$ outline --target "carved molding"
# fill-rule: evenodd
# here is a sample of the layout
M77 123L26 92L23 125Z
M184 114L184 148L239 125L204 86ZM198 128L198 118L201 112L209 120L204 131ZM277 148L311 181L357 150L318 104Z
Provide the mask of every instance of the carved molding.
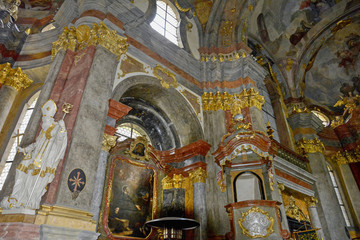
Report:
M117 56L119 61L121 55L126 53L129 45L127 42L127 38L118 35L115 30L111 30L106 26L104 22L99 22L101 24L93 23L92 28L86 25L81 25L76 28L72 25L69 29L66 25L62 34L60 35L58 40L53 43L52 52L52 60L61 49L75 51L83 49L91 45L95 46L100 45L102 46Z
M318 153L323 153L325 149L324 144L317 138L308 140L303 138L296 142L296 145L299 153L300 153L304 152L305 154L310 153L315 153L320 152Z
M18 92L29 87L32 82L33 84L33 81L26 75L28 74L23 73L22 69L19 67L15 69L12 69L10 63L0 64L0 84L2 84L10 86L16 89Z
M109 152L111 148L112 148L116 145L116 141L117 137L115 136L114 136L104 133L103 139L102 142L102 150Z

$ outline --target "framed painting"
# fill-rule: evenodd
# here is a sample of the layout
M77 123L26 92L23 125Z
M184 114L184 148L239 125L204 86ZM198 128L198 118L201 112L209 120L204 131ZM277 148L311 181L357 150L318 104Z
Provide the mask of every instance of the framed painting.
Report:
M157 171L155 167L150 164L139 161L129 160L122 156L116 156L111 162L108 178L108 185L106 191L106 195L105 206L102 218L102 226L108 238L113 239L151 239L151 229L145 227L145 222L155 218L157 206Z

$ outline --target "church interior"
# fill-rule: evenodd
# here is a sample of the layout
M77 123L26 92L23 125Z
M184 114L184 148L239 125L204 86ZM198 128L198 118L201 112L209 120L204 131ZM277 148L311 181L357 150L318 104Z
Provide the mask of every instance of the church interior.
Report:
M360 239L360 1L353 0L0 0L0 239L50 239L243 240L256 239L327 240Z

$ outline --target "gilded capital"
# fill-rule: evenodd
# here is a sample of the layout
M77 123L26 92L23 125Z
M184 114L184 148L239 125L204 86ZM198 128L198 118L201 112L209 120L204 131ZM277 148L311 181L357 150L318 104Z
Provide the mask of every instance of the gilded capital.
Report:
M115 136L114 136L104 133L102 144L102 150L109 152L111 148L115 146L116 145L116 141L117 137Z
M33 84L33 81L26 75L28 74L23 73L22 69L19 67L15 69L12 69L10 63L0 64L0 83L6 85L10 86L16 89L18 92L29 87L32 82Z
M236 94L230 94L226 92L222 93L218 92L215 95L211 92L205 92L202 96L202 102L204 111L230 110L233 116L240 114L242 109L248 107L255 107L261 110L265 102L264 97L260 95L258 91L257 91L252 88L248 89L250 90L243 89L239 94L235 93Z
M332 161L338 165L342 165L351 163L355 163L360 162L360 147L357 147L355 150L351 151L346 151L348 150L343 151L339 151L334 154L331 158Z
M325 149L325 148L322 142L317 138L308 140L303 138L296 142L296 145L299 153L303 152L307 154L308 153L317 153L315 152L323 153Z
M99 22L101 24L93 23L92 28L86 25L81 25L76 28L72 25L70 29L65 25L63 33L59 36L58 40L53 43L52 52L52 60L61 49L65 50L70 49L71 51L75 51L80 50L92 45L96 46L100 45L108 50L117 56L119 61L121 55L126 53L129 45L127 42L127 38L121 36L117 34L115 30L111 30L106 26L104 22Z
M310 196L308 197L307 197L304 199L308 207L315 207L318 202L318 199L316 197Z
M192 171L191 171L189 175L192 182L193 183L204 183L206 182L207 174L206 170L204 170L204 169L200 167L196 169Z
M172 177L168 176L162 179L162 185L163 189L181 188L185 188L185 182L186 178L181 174L173 174Z

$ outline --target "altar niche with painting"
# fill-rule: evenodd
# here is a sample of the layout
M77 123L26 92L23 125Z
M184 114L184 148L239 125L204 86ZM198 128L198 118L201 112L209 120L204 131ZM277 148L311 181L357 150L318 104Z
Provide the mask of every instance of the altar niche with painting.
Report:
M154 178L154 171L129 160L117 159L116 158L113 170L113 177L110 191L111 195L108 216L108 227L113 236L123 236L141 238L145 238L150 233L150 229L144 227L145 222L152 219L153 200Z

